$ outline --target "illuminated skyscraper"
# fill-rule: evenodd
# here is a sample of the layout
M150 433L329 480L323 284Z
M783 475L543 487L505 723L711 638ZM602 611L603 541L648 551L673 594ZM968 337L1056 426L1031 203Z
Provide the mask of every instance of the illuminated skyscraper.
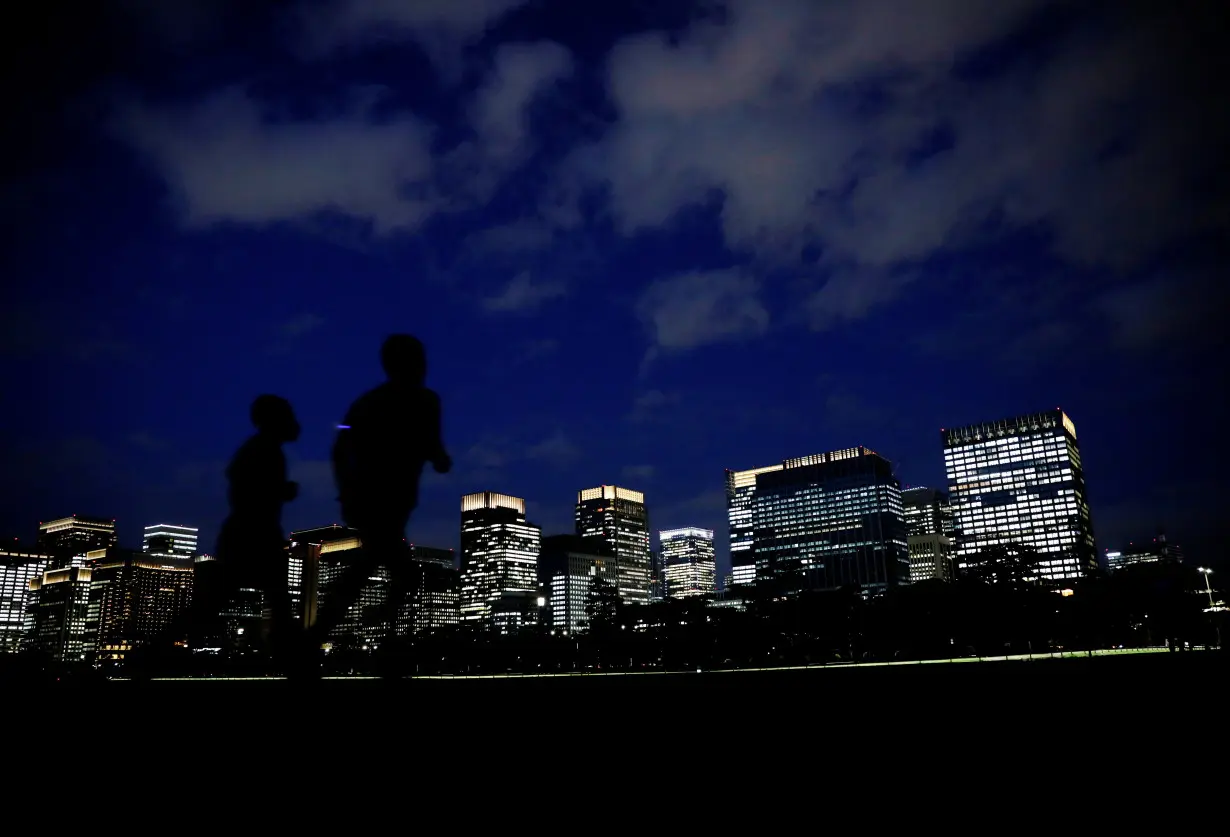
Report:
M93 650L94 642L87 629L92 569L87 566L71 566L48 570L30 581L30 617L28 623L31 630L25 641L31 648L56 660L76 662L84 661Z
M461 584L460 607L462 623L486 629L495 628L496 609L520 612L526 608L520 606L521 598L537 594L537 565L541 541L541 529L525 521L525 500L494 492L479 492L463 496L461 502ZM517 608L510 607L513 600L519 604Z
M39 550L52 556L52 568L85 566L85 553L95 550L108 548L117 545L115 520L72 515L66 518L40 523L38 542Z
M585 632L589 626L585 608L590 586L594 578L601 578L614 587L618 583L617 566L613 552L604 541L572 535L559 535L543 538L539 569L540 587L543 593L550 629L565 633Z
M169 524L156 524L144 528L143 551L152 555L171 558L179 558L189 562L197 552L198 544L198 528Z
M611 485L604 485L578 492L575 515L576 535L600 540L611 548L617 560L618 591L624 602L631 604L644 604L650 602L650 540L647 510L643 493Z
M660 531L659 535L663 567L665 596L672 598L714 594L716 590L716 563L713 531L694 527Z
M417 571L403 614L402 633L409 632L416 636L434 633L459 624L460 617L459 589L460 585L459 572L453 550L411 544L411 552Z
M891 587L909 582L909 564L899 484L888 460L865 448L857 447L784 461L782 468L764 471L756 476L753 521L757 582L765 580L782 592L832 589L848 586L871 589Z
M727 469L725 473L731 559L730 585L751 585L756 579L756 564L753 548L754 535L753 528L753 515L758 474L783 470L784 464L778 464L759 468L737 471Z
M1180 546L1168 541L1166 534L1162 531L1150 541L1131 542L1120 551L1105 551L1106 568L1112 571L1136 564L1151 563L1162 563L1179 564L1183 563L1183 553Z
M19 651L22 639L27 630L28 606L31 598L30 583L33 579L42 577L50 562L50 557L40 552L13 547L0 550L0 653L11 653Z
M1015 544L1034 548L1042 557L1041 574L1050 579L1076 578L1097 568L1091 519L1074 425L1060 409L942 431L949 491L956 513L958 571L965 569L974 557L991 546Z
M305 626L313 625L318 610L320 589L340 572L339 554L360 548L361 542L357 531L337 524L327 526L291 532L289 537L288 554L288 583L293 606L296 613L302 616ZM360 599L366 598L361 594Z
M121 661L133 650L161 640L186 641L187 637L172 637L167 631L184 624L182 619L191 605L194 578L193 567L180 555L161 555L113 547L88 553L91 575L87 630L97 659Z
M901 491L910 563L910 581L917 582L932 579L953 580L954 524L953 512L947 496L937 489L925 487L915 487Z

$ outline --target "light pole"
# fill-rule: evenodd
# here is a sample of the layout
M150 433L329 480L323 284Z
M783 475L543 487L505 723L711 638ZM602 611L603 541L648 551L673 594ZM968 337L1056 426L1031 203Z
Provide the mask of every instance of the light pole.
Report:
M1215 606L1209 577L1213 571L1211 568L1197 567L1198 571L1203 574L1206 582L1206 589L1209 599L1209 611L1212 615L1216 632L1217 642L1218 647L1221 648L1221 634L1216 605Z
M1215 606L1209 578L1213 571L1211 568L1197 567L1198 571L1203 574L1206 582L1206 591L1208 595L1210 608Z

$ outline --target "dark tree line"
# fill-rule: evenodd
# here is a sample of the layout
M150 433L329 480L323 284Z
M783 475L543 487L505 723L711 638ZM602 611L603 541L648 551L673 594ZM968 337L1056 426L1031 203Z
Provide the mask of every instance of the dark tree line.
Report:
M624 605L609 582L594 581L586 606L587 631L570 635L540 627L502 636L457 630L414 642L412 668L423 673L461 673L677 670L895 660L920 660L1169 645L1175 648L1216 642L1215 614L1207 613L1202 577L1193 568L1178 564L1145 564L1060 583L1049 583L1039 578L1037 554L1025 547L1001 547L989 551L955 582L927 581L868 596L856 588L786 595L768 585L743 591L743 609L716 606L705 598L671 599L646 605Z
M871 594L856 588L788 594L775 584L761 584L717 604L704 598L670 599L645 605L625 605L610 582L595 578L586 601L584 630L570 633L539 626L505 636L459 627L383 648L377 653L337 646L325 665L333 673L371 673L391 666L404 673L443 674L680 670L977 657L1110 648L1218 643L1219 613L1210 613L1202 576L1192 567L1174 563L1142 564L1057 584L1040 579L1037 554L1026 548L1007 546L989 550L954 582L929 581ZM738 598L742 607L713 606ZM264 664L252 659L253 673Z

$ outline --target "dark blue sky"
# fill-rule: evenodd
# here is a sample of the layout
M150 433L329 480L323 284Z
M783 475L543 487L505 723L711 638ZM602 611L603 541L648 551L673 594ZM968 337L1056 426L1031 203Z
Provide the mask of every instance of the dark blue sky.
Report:
M720 3L477 0L283 3L130 0L97 4L43 3L8 34L3 157L3 499L1 531L30 540L39 520L75 512L117 517L123 543L138 544L145 523L199 524L208 547L225 512L223 467L248 433L247 404L266 390L291 399L305 431L287 453L304 493L284 516L288 531L336 520L327 459L334 426L356 395L379 382L378 345L389 331L413 331L427 342L457 470L424 478L424 501L411 533L420 542L456 547L459 494L490 489L523 496L547 533L569 531L576 489L610 481L645 491L654 527L711 526L726 561L722 472L861 443L893 459L903 484L944 484L939 428L1063 406L1077 425L1100 548L1152 536L1160 523L1200 561L1216 560L1227 497L1223 279L1229 218L1224 154L1230 132L1219 88L1226 38L1212 4L760 0Z

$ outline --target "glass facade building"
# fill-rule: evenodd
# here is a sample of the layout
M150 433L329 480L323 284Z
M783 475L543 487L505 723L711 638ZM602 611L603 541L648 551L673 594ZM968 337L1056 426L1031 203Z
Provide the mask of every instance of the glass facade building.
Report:
M947 495L938 489L926 487L914 487L902 491L903 514L907 535L907 544L910 562L910 581L917 582L931 579L952 580L956 577L953 562L955 547L953 536L955 528L954 514Z
M739 471L725 470L725 476L731 561L731 569L728 585L750 585L756 581L756 562L753 550L754 534L753 515L758 474L783 470L784 464Z
M711 595L716 592L716 560L713 531L694 527L659 531L663 567L664 589L667 597L680 598L692 596Z
M909 583L909 564L900 488L889 461L866 448L858 447L784 461L783 467L757 474L753 511L753 548L758 582L765 581L781 592L834 589L849 585L874 590Z
M180 560L115 547L90 553L91 578L86 630L98 660L123 660L132 650L146 646L160 639L186 615L191 604L194 586L194 568ZM171 639L187 641L186 636Z
M145 527L143 535L143 551L155 555L176 558L191 559L198 551L198 528L169 524L156 524Z
M597 539L607 544L614 553L617 561L618 591L624 602L631 604L647 604L650 600L651 562L649 521L643 493L610 484L579 491L575 513L575 532L578 536Z
M460 623L486 629L494 628L497 608L510 593L537 593L537 565L541 542L541 529L525 521L525 500L494 492L479 492L463 496L461 503L461 544Z
M30 630L25 641L35 650L59 661L84 661L93 650L93 641L87 630L92 570L89 566L52 568L30 581L30 615L27 623Z
M38 552L19 549L0 549L0 653L14 653L20 650L22 640L28 629L29 603L31 598L30 585L33 580L42 576L49 566L50 556Z
M544 597L549 627L553 630L565 633L582 633L588 629L588 618L585 609L590 587L594 578L602 578L613 586L618 586L617 564L608 545L601 540L569 535L558 535L543 539L539 568L540 588Z
M1092 526L1075 426L1066 414L1057 410L942 430L947 479L956 517L957 536L956 555L958 572L965 570L987 547L1016 545L1034 548L1041 555L1040 574L1047 579L1066 579L1085 575L1098 567Z
M40 523L37 546L39 550L53 557L51 568L84 567L86 552L117 546L116 520L72 515L66 518Z

